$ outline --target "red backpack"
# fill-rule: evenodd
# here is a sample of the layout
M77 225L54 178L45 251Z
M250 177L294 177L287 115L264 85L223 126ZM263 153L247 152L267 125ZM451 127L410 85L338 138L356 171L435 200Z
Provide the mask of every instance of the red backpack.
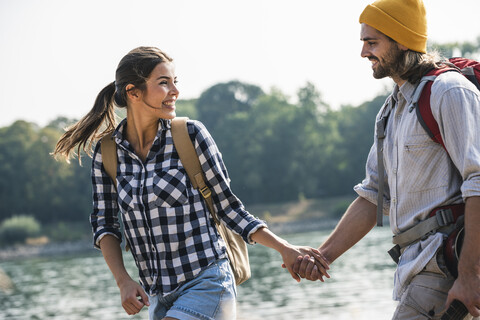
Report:
M474 60L463 58L451 58L444 68L430 70L425 76L423 76L413 96L413 106L416 110L417 116L420 123L432 140L442 145L445 150L445 146L437 123L432 114L430 103L431 87L436 77L445 72L453 71L460 72L480 90L480 62Z

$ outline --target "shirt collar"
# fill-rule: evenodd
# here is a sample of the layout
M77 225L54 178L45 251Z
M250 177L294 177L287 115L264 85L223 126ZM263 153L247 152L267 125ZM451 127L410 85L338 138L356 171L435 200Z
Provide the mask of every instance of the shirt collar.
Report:
M407 81L400 87L399 88L396 84L394 91L394 95L393 95L396 102L398 102L398 93L400 92L404 98L407 106L411 104L413 96L416 86Z

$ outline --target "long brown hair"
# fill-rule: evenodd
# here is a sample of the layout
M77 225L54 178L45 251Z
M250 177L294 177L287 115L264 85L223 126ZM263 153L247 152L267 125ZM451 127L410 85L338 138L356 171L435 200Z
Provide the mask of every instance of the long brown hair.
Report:
M445 60L438 52L434 51L426 53L421 53L410 50L406 50L400 59L397 69L399 72L400 78L414 84L418 83L422 77L424 75L430 70L435 68L439 68Z
M122 108L127 107L127 97L126 86L130 84L134 85L134 87L143 91L146 87L146 81L155 67L160 63L167 61L170 62L174 60L157 48L153 47L139 47L132 50L125 56L121 60L116 70L115 80L103 88L97 96L92 109L79 121L67 129L57 143L53 155L56 156L64 156L68 162L74 148L77 147L76 153L80 163L80 156L78 156L82 150L88 155L91 155L93 143L105 135L113 131L117 125L115 117L114 106ZM105 130L100 130L103 126Z
M420 80L429 70L441 67L442 64L446 62L445 58L441 56L439 52L434 50L430 52L424 53L417 52L410 49L406 50L407 51L400 50L398 42L388 36L386 36L391 42L395 43L399 54L396 60L395 69L396 74L403 80L405 80L413 84L417 84Z

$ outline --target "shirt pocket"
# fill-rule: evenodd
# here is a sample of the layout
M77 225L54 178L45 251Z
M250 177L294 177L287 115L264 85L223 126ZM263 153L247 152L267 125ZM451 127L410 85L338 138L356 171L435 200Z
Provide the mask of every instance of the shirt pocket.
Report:
M186 174L177 169L171 169L167 171L155 171L153 178L153 196L152 200L156 206L163 207L174 207L183 206L188 201L186 181Z
M118 183L117 188L118 186L118 203L122 210L125 212L135 209L135 200L134 195L137 187L138 181L134 179L134 175L125 175L123 176L117 176Z
M448 180L444 179L443 175L438 173L444 172L438 167L443 165L442 156L443 150L441 145L435 142L426 134L414 134L406 137L403 146L403 166L402 171L405 179L402 184L408 192L422 192L444 187L448 184Z

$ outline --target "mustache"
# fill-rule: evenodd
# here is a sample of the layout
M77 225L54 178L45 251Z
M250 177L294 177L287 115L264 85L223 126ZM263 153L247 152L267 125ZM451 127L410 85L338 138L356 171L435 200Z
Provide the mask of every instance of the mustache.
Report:
M379 62L379 61L378 57L374 56L370 56L366 58L368 58L368 60L372 61L373 60Z

